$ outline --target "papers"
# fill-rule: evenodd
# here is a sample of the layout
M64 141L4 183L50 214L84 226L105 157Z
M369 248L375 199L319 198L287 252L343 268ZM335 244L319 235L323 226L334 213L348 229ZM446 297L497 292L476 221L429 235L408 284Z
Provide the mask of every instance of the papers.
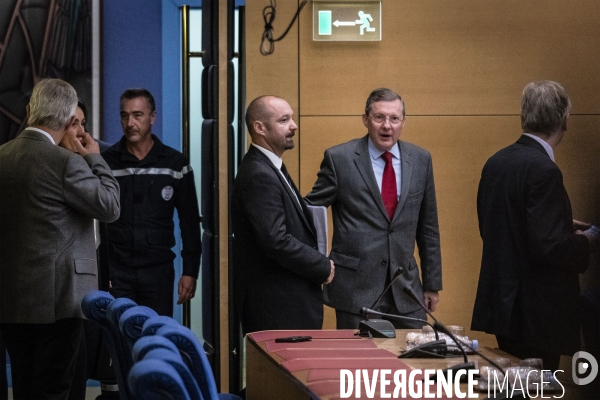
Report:
M314 225L316 230L318 246L318 250L323 254L327 256L328 254L328 227L327 212L327 208L322 206L315 206L307 205L308 209L312 215Z
M594 240L600 240L600 229L594 225L591 226L591 227L583 232L584 234L588 234L592 236Z

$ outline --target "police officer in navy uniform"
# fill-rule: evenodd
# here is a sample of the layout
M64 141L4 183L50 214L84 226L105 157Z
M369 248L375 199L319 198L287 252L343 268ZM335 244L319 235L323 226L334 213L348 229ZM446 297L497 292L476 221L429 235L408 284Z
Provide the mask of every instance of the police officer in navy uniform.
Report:
M156 115L155 102L151 93L144 89L128 89L120 97L120 116L124 135L121 140L102 153L121 187L121 216L117 221L108 225L108 246L111 293L116 297L126 297L151 308L161 315L173 316L174 254L171 249L175 244L173 215L176 208L179 217L183 247L181 254L183 259L183 274L178 283L178 305L194 297L201 256L200 221L193 172L188 162L181 153L161 142L151 131Z

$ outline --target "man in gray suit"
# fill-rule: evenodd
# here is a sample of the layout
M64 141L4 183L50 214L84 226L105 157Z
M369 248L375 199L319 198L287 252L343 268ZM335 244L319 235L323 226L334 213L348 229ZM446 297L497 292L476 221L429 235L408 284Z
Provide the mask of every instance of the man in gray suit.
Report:
M80 143L74 132L69 132L75 152L58 146L66 131L72 130L77 101L76 91L67 83L57 79L46 79L35 86L27 108L28 126L18 137L0 147L0 273L0 327L11 359L14 399L64 399L68 397L83 327L83 315L79 306L83 296L98 286L93 218L110 223L119 217L119 186L100 154L98 144L87 134Z
M363 318L359 313L362 307L374 307L384 312L422 319L426 317L424 310L403 292L403 285L411 287L423 300L430 311L434 311L439 300L438 291L442 289L440 241L432 164L429 152L399 139L406 120L404 104L400 96L389 89L381 88L373 91L367 100L363 122L368 131L367 135L326 150L316 182L306 199L311 205L332 206L334 230L330 258L336 265L336 279L324 288L325 303L336 309L337 327L341 329L356 329ZM421 323L393 321L397 328L422 327ZM421 283L417 263L413 255L415 242L418 246L421 269ZM378 297L397 274L401 274L375 305Z

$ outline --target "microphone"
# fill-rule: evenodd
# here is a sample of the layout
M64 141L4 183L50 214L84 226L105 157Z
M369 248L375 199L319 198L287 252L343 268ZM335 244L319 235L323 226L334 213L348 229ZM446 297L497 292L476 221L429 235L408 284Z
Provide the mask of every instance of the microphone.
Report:
M390 321L381 319L369 319L369 314L364 314L361 309L361 315L365 316L366 320L360 321L359 326L359 335L380 338L396 338L395 328ZM402 275L402 269L398 268L394 274L389 284L385 288L370 308L373 309L381 300L387 291L391 288L393 283Z
M380 312L364 307L361 310L361 315L368 319L371 316L378 316L388 318L388 319L405 320L421 322L421 323L426 324L432 327L434 331L437 340L439 340L438 332L431 323L426 320L418 318L409 317L400 315L390 314Z

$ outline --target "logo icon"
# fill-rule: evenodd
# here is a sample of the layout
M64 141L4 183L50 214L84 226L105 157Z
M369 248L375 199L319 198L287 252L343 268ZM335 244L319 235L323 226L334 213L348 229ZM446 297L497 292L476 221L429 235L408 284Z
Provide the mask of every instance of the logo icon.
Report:
M162 189L161 194L162 198L166 201L168 201L172 198L174 190L172 186L166 186Z
M587 352L579 351L573 355L572 364L572 375L574 383L578 385L586 385L592 382L596 377L598 373L598 365L597 361L594 356Z

